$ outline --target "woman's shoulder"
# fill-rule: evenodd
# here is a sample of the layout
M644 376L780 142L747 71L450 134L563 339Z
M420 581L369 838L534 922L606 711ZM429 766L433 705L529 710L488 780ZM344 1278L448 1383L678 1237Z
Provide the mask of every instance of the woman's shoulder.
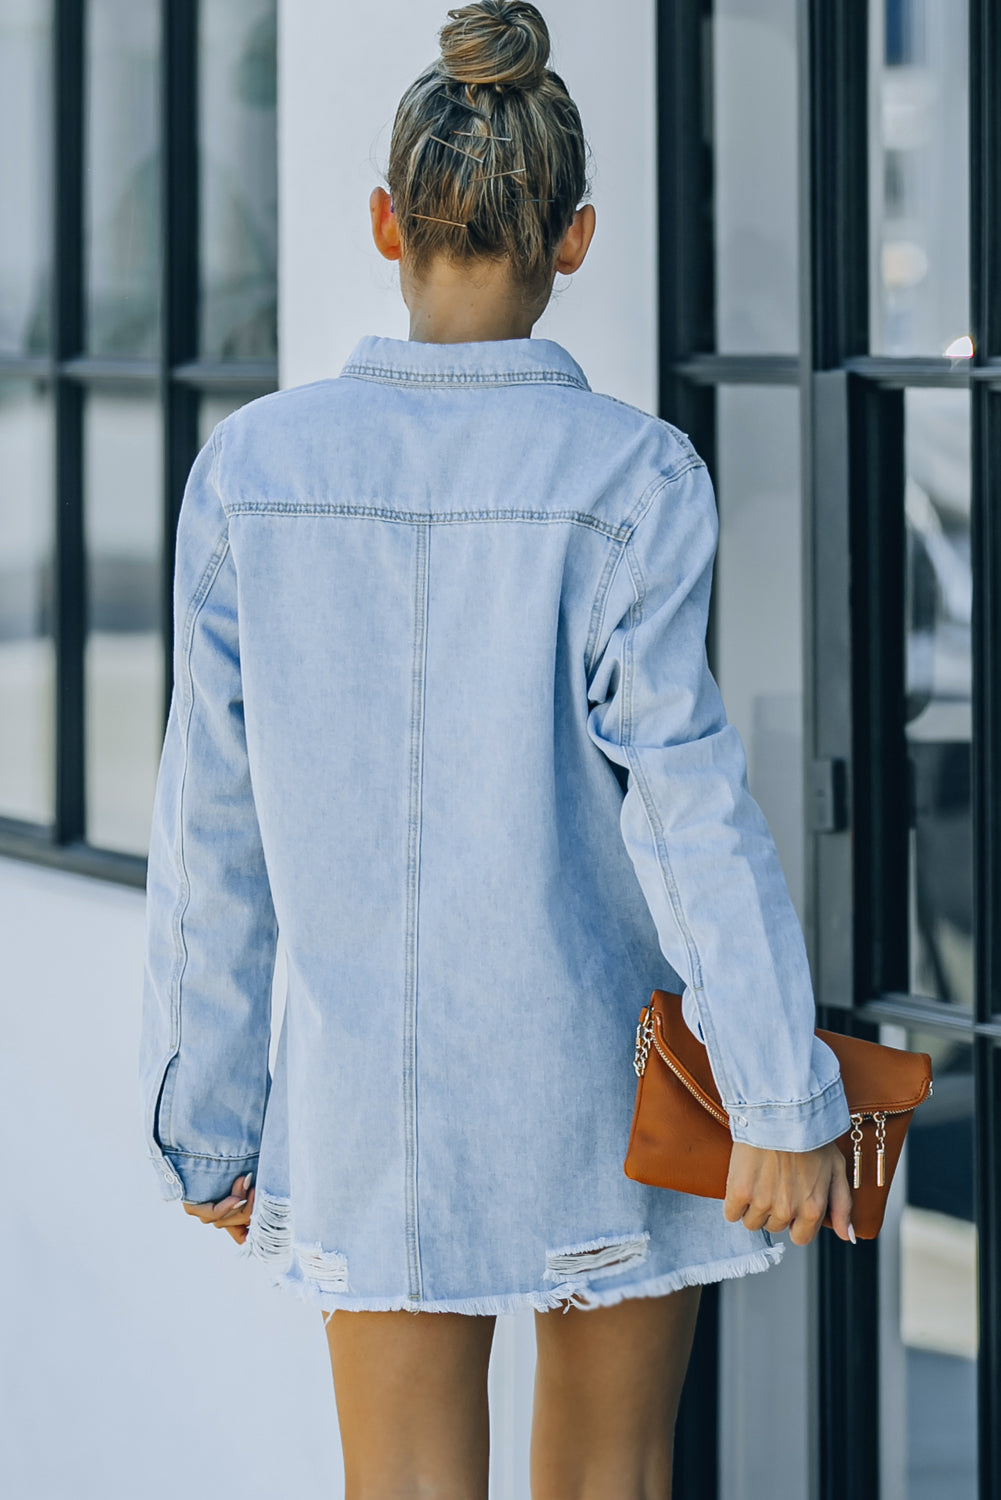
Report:
M273 432L284 426L294 427L309 419L311 414L330 409L331 399L335 400L337 387L347 384L338 377L331 376L273 391L249 400L220 420L216 430L220 441L260 432Z
M666 419L609 393L589 391L583 394L592 406L594 418L626 440L641 440L658 454L659 465L669 469L679 469L703 462L687 433Z

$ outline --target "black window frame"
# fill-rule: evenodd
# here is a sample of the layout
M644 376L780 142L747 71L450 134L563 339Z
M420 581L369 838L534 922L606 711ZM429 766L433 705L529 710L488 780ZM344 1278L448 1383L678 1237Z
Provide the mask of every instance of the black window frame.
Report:
M159 0L160 48L159 76L161 251L160 355L147 360L88 355L84 341L84 130L87 0L52 0L52 239L51 340L47 356L0 355L0 377L36 381L52 392L55 431L54 500L55 528L52 611L55 654L54 819L50 826L0 815L0 854L144 888L146 880L146 858L93 845L86 839L84 653L87 628L86 556L84 543L83 408L88 390L111 389L155 394L162 414L161 629L165 687L162 715L165 728L172 683L172 590L175 532L185 481L199 447L199 402L208 394L246 400L278 389L278 360L207 360L199 357L198 88L198 0Z
M869 8L852 0L797 0L800 164L800 357L714 354L711 0L658 0L658 185L660 256L660 403L663 414L689 431L711 468L715 458L715 392L731 383L796 385L800 393L804 554L805 762L808 937L821 1026L875 1039L884 1021L965 1040L973 1054L975 1213L979 1238L978 1493L985 1500L1001 1491L1001 1158L1001 924L991 918L1001 907L1001 514L988 498L1001 492L1001 2L969 0L971 360L869 355ZM903 763L903 520L867 501L890 483L902 494L904 394L921 386L970 390L972 411L974 949L977 998L973 1012L908 993L906 831L911 813ZM878 1240L848 1248L826 1231L821 1234L815 1319L818 1355L815 1493L825 1500L871 1500L880 1493ZM678 1433L679 1470L695 1495L717 1495L718 1314L714 1306L686 1387Z

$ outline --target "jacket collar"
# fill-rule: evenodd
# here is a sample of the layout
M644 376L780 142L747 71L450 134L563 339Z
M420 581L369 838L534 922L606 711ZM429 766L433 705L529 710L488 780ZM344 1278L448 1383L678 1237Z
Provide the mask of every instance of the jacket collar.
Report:
M590 389L582 369L561 345L549 339L531 338L455 343L429 343L368 335L360 339L342 370L342 375L394 384L453 387L540 383L574 386L586 390Z

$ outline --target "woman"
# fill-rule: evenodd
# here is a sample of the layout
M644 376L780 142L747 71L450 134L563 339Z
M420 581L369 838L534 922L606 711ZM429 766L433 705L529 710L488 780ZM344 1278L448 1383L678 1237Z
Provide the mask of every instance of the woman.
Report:
M175 689L163 752L150 850L142 1073L149 1147L165 1195L219 1228L325 1314L350 1497L487 1494L487 1366L496 1313L535 1308L538 1356L532 1466L534 1498L668 1496L673 1425L703 1283L764 1270L780 1257L775 1231L807 1244L830 1204L836 1233L850 1239L851 1196L835 1139L850 1125L836 1060L818 1039L803 940L764 819L747 791L743 751L707 668L704 643L717 517L707 470L681 431L592 389L568 351L531 333L560 274L582 266L594 230L579 113L548 62L547 26L532 4L485 0L448 13L439 59L403 96L394 126L388 184L370 198L375 245L399 265L411 339L362 338L340 376L256 400L221 423L191 469L177 533ZM636 1014L654 986L685 990L686 1019L705 1042L735 1137L725 1205L633 1183L622 1171L635 1080L630 1065ZM279 927L289 971L284 1019L269 1072L270 986Z

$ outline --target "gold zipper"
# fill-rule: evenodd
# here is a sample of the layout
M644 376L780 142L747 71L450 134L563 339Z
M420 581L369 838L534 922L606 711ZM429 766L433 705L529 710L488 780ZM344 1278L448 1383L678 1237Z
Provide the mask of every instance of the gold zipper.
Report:
M671 1072L686 1089L720 1124L729 1127L729 1116L724 1110L709 1101L678 1066L660 1044L655 1027L654 1012L650 1009L643 1012L637 1027L634 1066L637 1075L641 1077L645 1071L651 1045ZM876 1123L876 1173L877 1187L885 1186L885 1123L887 1116L910 1113L920 1100L911 1105L875 1111L856 1111L851 1114L851 1138L853 1150L853 1188L858 1189L861 1185L862 1169L861 1161L863 1137L862 1122L870 1118ZM932 1094L932 1084L929 1080L928 1094L924 1098Z
M706 1099L702 1092L695 1087L684 1072L680 1070L659 1043L655 1030L651 1026L651 1039L654 1047L660 1057L674 1075L685 1087L698 1103L716 1118L723 1125L729 1127L729 1117L726 1112Z

